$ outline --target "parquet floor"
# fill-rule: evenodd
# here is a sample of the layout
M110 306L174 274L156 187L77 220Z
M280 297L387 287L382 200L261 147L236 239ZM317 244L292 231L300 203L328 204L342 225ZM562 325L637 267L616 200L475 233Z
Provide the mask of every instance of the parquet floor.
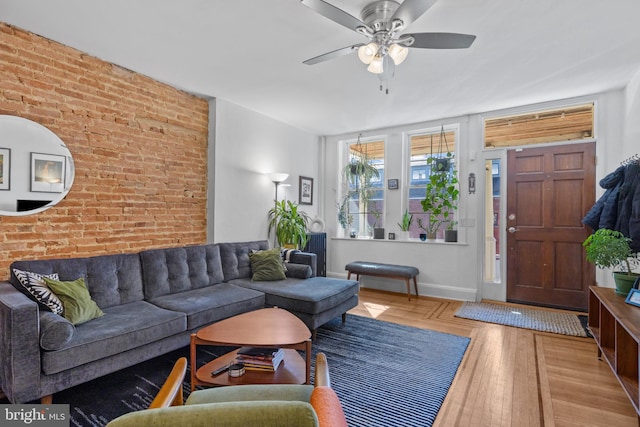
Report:
M435 427L479 427L484 426L543 427L586 426L617 427L638 426L638 418L625 393L605 361L598 360L596 343L591 339L566 336L492 324L453 317L461 302L427 297L414 298L408 302L406 295L362 288L360 292L360 304L349 313L411 326L471 337L471 342L435 423Z

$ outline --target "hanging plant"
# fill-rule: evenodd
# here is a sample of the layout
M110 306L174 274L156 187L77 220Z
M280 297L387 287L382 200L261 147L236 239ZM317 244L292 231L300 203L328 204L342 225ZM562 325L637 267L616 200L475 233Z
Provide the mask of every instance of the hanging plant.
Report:
M341 227L346 230L353 222L353 215L350 214L348 205L349 201L349 197L348 195L343 198L341 203L336 205L338 209L338 221Z
M356 195L360 205L360 212L368 212L369 203L374 193L372 186L373 180L380 177L380 173L378 169L370 163L370 159L365 149L362 148L359 135L357 140L355 149L349 163L343 168L342 173L345 185L346 197L348 200L351 195Z
M443 224L450 224L453 226L456 224L454 214L458 207L459 194L457 172L455 168L454 156L452 152L448 151L448 146L443 126L441 129L439 150L443 149L443 142L447 149L446 153L440 152L427 158L426 162L430 167L430 174L426 186L425 198L421 202L424 213L428 213L429 225L420 224L422 228L429 233L435 233L440 229Z

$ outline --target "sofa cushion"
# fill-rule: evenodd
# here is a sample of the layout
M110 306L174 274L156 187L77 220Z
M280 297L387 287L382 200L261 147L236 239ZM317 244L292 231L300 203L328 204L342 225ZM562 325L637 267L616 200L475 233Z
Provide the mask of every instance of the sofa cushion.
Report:
M299 264L287 263L287 268L285 272L286 277L302 279L306 279L311 278L313 274L311 266L307 265Z
M105 315L102 311L91 298L83 278L80 278L74 281L61 281L43 277L45 282L61 300L64 308L63 313L63 317L75 325L81 324L93 319Z
M230 282L237 285L260 291L265 293L265 306L276 306L287 310L312 314L317 314L333 308L358 293L359 285L357 281L320 277L314 277L304 280L288 278L284 281L272 282L265 281L259 282L246 279L238 279Z
M223 274L224 272L224 281L228 281L241 278L250 278L252 274L249 254L252 250L256 251L269 249L269 243L265 240L260 241L241 242L227 243L219 243Z
M153 298L149 302L165 309L183 313L187 316L187 329L192 330L235 315L264 307L265 298L263 293L226 283L222 283L214 286Z
M252 251L249 255L252 273L252 280L257 281L263 280L267 281L282 280L286 278L280 251L279 247L274 249L259 251Z
M84 278L92 298L102 310L109 307L143 300L142 277L139 254L114 254L83 258L39 260L16 261L11 264L11 269L16 268L22 270L45 274L57 273L61 281L71 281L81 277ZM12 274L11 280L15 287L15 276Z
M28 296L36 301L44 308L58 315L62 314L63 310L63 306L62 302L51 290L44 281L42 277L46 277L57 280L59 278L57 273L53 273L44 275L17 269L13 269L14 274L22 288L18 288L19 291L25 290L28 292Z
M39 313L40 339L40 347L45 350L58 350L68 343L74 335L75 328L73 324L63 317L50 311L40 310Z
M144 293L147 300L164 295L201 288L223 282L224 278L220 256L220 249L218 245L203 245L171 248L148 250L140 253L144 284Z
M105 316L93 320L76 326L73 338L63 347L55 351L43 351L42 356L42 371L47 375L56 373L107 357L186 331L186 315L182 313L166 310L144 301L138 301L111 307L104 309Z

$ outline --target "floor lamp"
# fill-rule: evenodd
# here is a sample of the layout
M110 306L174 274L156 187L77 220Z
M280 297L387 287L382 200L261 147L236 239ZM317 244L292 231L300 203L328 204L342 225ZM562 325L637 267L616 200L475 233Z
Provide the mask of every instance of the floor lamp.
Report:
M274 243L273 247L275 248L277 245L277 228L278 224L277 217L278 190L279 185L283 182L288 178L289 174L285 173L271 173L267 175L274 184L275 188L275 195L274 199L275 209L274 213L275 217L274 228Z

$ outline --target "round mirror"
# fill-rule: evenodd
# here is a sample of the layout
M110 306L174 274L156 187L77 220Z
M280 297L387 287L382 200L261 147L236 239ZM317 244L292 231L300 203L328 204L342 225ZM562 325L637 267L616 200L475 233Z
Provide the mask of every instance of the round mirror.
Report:
M47 128L33 121L16 116L0 115L0 215L15 216L29 215L43 211L53 206L63 199L71 188L74 178L74 163L70 152L62 140Z

